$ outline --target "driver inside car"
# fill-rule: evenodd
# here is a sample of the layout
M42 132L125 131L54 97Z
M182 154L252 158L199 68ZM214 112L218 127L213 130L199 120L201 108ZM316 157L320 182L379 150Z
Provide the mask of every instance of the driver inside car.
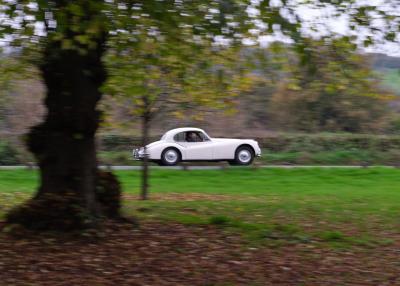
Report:
M186 141L189 142L200 142L199 138L196 133L192 132L187 132L186 135Z

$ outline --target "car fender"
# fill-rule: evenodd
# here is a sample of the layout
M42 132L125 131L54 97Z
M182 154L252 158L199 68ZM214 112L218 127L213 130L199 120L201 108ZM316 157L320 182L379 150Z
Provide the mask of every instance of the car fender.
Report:
M237 147L238 148L243 145L248 145L252 147L255 156L260 156L261 154L261 150L259 146L257 141L250 139L242 139L240 143ZM236 150L235 151L236 153Z
M147 152L149 156L149 159L154 160L161 160L161 156L163 151L168 148L171 147L175 148L179 150L182 156L183 161L184 159L184 147L183 147L178 144L170 142L158 142L160 143L148 147Z
M214 159L234 159L236 151L240 146L244 145L248 145L252 147L256 156L258 156L262 153L259 147L257 142L251 139L236 139L216 138L212 138L212 139L214 143Z

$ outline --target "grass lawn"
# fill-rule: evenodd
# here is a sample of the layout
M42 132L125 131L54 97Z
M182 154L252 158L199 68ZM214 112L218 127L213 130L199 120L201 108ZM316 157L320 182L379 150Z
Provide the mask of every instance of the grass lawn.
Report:
M226 170L192 170L188 171L168 170L152 170L150 201L137 201L140 182L139 171L120 171L116 172L122 184L124 193L124 213L138 218L142 222L175 222L193 225L216 225L225 231L240 233L251 242L273 243L300 242L314 241L336 246L389 244L399 235L400 219L400 170L385 168L353 169L249 169L234 168ZM0 219L10 207L21 202L32 195L37 184L38 176L37 171L21 170L1 170L0 175Z
M77 238L50 233L9 235L7 231L0 232L0 281L5 285L153 285L161 286L184 285L283 285L361 285L365 286L388 285L400 285L399 269L400 265L400 170L387 168L349 169L238 169L223 170L152 170L150 202L138 200L140 174L136 171L120 171L116 173L123 184L124 196L123 212L138 218L139 226L108 221L95 237L87 232ZM31 196L37 184L38 172L25 170L4 171L0 172L0 220L7 210Z

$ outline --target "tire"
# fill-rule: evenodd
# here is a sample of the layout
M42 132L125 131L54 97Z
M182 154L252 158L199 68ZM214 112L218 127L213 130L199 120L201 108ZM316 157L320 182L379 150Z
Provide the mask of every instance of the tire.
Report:
M174 166L178 164L181 160L181 156L180 151L175 148L168 148L164 150L161 155L161 164L164 166Z
M249 165L253 162L254 158L254 152L252 148L247 146L242 146L237 149L235 153L235 157L234 164L236 165L240 165L244 166L245 165Z

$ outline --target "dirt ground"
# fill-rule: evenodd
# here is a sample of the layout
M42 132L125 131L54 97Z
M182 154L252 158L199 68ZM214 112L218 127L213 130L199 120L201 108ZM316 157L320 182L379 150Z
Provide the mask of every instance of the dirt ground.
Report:
M337 249L312 243L302 244L289 244L277 247L267 246L253 246L246 243L238 236L227 232L215 226L190 226L168 223L145 223L139 227L126 224L109 224L97 240L90 236L76 238L50 234L42 235L22 234L17 237L12 237L5 233L0 233L0 285L190 285L369 285L400 285L400 245L399 240L385 247Z

